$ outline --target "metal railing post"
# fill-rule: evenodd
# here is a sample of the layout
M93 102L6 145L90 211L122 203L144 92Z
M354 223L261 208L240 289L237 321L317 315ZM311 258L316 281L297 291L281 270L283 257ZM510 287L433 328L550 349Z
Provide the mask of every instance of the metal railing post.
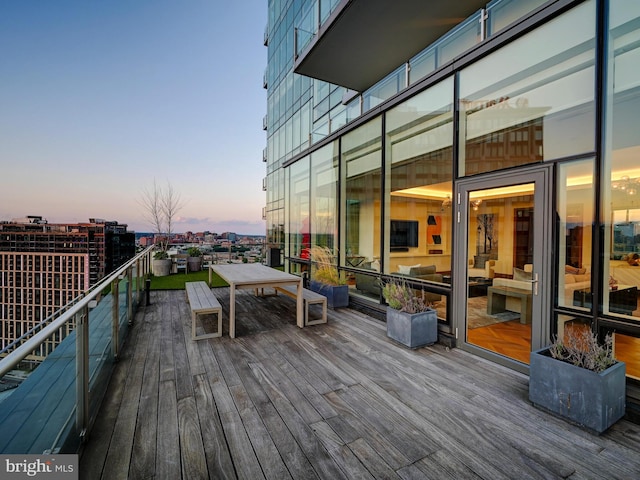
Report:
M112 350L112 354L115 360L117 360L119 352L119 278L117 278L112 281Z
M143 263L139 258L136 262L136 275L137 297L137 304L139 305L142 299L143 277L144 273L142 269Z
M134 318L133 311L133 287L132 289L133 284L132 279L133 281L133 272L131 266L127 271L127 281L128 285L127 300L128 303L127 308L128 324L132 326Z
M79 433L81 442L84 442L89 424L89 320L89 309L86 305L79 312L75 314L76 332L76 429Z

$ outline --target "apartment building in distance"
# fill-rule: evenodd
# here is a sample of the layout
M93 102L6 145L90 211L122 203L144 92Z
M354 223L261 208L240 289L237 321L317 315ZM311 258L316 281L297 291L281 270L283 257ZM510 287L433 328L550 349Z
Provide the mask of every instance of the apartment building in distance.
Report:
M135 254L135 233L127 231L127 225L100 219L90 219L88 223L66 224L50 224L40 216L30 216L23 218L0 222L0 349L4 347L25 333L92 286ZM59 332L58 336L42 348L38 356L44 357L69 332Z
M527 374L530 354L576 324L590 327L600 335L613 334L617 358L626 362L628 393L640 405L640 180L640 3L636 0L349 0L269 0L269 16L264 38L269 57L262 85L267 89L267 113L262 122L268 140L262 156L265 166L267 245L289 273L309 272L308 246L329 246L350 288L350 305L384 317L385 303L380 290L380 280L404 281L437 297L440 341Z

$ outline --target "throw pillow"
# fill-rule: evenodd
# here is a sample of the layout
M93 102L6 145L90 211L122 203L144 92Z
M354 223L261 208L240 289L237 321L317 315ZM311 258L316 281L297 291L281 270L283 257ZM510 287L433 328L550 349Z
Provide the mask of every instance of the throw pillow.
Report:
M568 274L577 274L579 273L579 269L570 265L566 265L565 268L565 273Z
M522 269L517 268L513 268L513 278L514 280L523 281L528 281L532 280L532 274L531 272L527 272Z
M412 267L410 270L409 275L415 277L419 277L428 275L432 275L436 273L436 266L434 265L430 265L428 266L424 266Z
M421 266L421 264L415 264L417 265L412 265L408 266L404 265L398 265L398 271L400 274L409 275L410 273L411 268L416 268Z

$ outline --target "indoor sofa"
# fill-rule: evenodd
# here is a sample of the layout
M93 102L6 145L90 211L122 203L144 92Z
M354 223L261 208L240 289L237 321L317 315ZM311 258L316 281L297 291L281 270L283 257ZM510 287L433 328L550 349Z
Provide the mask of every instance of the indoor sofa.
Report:
M356 289L361 292L372 296L379 297L381 293L381 282L379 276L379 272L371 266L371 262L365 262L360 267L364 270L370 270L372 274L362 273L355 273ZM443 275L436 272L436 265L425 266L415 265L405 267L400 266L399 271L391 274L400 277L405 277L408 279L422 280L443 283ZM433 303L441 300L441 294L425 292L425 300ZM422 290L416 289L416 295L422 295Z

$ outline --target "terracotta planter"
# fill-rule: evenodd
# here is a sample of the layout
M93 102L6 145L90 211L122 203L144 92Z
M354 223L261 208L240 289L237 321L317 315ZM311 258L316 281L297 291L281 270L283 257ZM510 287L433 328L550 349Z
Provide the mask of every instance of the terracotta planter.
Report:
M531 352L530 360L529 399L537 407L544 409L588 430L598 433L602 433L625 414L626 380L626 366L624 362L619 362L600 373L585 369L551 357L549 348Z
M434 344L438 339L438 325L437 314L435 310L431 309L427 311L413 314L387 307L387 336L397 341L410 348L416 348L427 345Z

